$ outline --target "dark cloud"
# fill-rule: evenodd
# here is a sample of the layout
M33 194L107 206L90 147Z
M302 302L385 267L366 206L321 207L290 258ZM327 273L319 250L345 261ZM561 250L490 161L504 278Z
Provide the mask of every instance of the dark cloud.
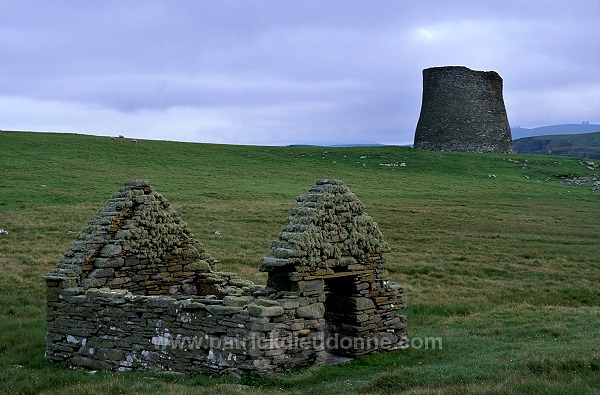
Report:
M141 137L234 143L265 144L374 141L402 144L411 143L420 107L422 68L443 65L465 65L474 69L498 71L505 81L505 97L511 122L523 126L588 121L600 122L600 77L597 71L600 64L600 1L509 1L497 2L467 1L414 3L397 1L222 1L105 1L101 2L57 1L0 2L0 98L4 104L1 129L61 130L94 133L118 128Z

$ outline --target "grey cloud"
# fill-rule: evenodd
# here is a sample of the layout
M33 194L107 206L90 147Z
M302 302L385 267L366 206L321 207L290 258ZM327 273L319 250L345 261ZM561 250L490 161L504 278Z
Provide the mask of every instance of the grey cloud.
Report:
M7 60L0 65L0 96L26 98L39 103L60 102L100 109L105 120L108 113L132 129L149 129L143 117L151 113L157 128L175 113L188 118L181 123L181 139L231 138L225 142L309 142L316 139L338 140L363 138L390 143L406 143L412 139L421 100L421 69L433 66L460 64L476 69L497 70L504 79L509 118L522 126L537 126L541 123L578 121L583 116L600 122L599 107L587 107L581 101L599 102L600 78L597 72L600 61L599 3L587 1L506 1L495 3L476 1L403 2L399 1L283 1L247 0L243 1L119 1L97 2L62 1L0 2L0 55ZM218 134L210 133L198 115L213 121ZM579 99L572 93L578 88L585 92ZM161 130L154 130L147 135L157 139ZM164 137L177 138L177 132L169 131ZM27 129L27 119L22 119L22 129ZM115 126L106 120L106 128ZM200 125L194 132L194 121ZM561 111L551 111L561 105Z

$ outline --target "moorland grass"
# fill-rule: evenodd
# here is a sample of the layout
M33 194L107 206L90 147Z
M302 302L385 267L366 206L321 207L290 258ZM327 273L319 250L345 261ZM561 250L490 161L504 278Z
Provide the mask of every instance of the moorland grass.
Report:
M424 152L402 147L269 147L216 145L119 139L68 134L0 132L0 227L10 232L0 237L0 393L101 393L239 394L410 393L416 394L593 393L600 391L600 246L600 191L592 191L592 187L560 184L560 177L592 176L582 159L542 156ZM83 225L128 178L149 178L153 186L167 198L210 253L221 260L217 270L234 271L260 284L267 280L258 270L258 261L268 253L296 200L319 178L343 179L377 222L392 250L385 258L392 279L406 286L410 339L440 338L443 348L412 347L406 350L361 357L346 365L313 367L263 378L251 376L239 380L205 375L180 376L171 374L90 372L62 368L45 361L45 274L51 270Z

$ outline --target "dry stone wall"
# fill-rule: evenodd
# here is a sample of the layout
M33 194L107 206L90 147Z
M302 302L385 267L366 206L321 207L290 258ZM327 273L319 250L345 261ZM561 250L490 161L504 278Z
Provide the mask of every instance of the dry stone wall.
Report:
M102 287L127 290L134 294L146 295L193 294L205 294L226 295L230 293L248 292L249 282L245 282L231 274L219 275L212 272L211 265L217 262L192 235L185 224L163 196L155 192L147 180L139 179L126 182L123 188L116 192L79 233L54 272L50 276L72 276L80 278L82 287L86 289ZM242 292L239 287L245 288Z
M414 138L414 148L437 151L513 153L513 149L511 133L503 98L503 80L495 71L475 71L462 66L431 67L423 71L423 91L421 111Z
M82 230L57 267L47 277L47 358L67 366L107 370L164 370L180 372L211 372L235 375L251 372L262 374L325 362L329 354L351 357L379 350L391 350L406 347L406 319L396 313L403 303L403 289L389 280L382 253L389 249L375 223L365 212L362 204L341 181L319 180L298 202L270 253L261 263L261 269L269 273L267 287L255 285L232 274L214 271L211 266L215 261L194 238L165 199L154 191L147 180L134 180L126 183Z
M269 272L267 287L275 290L302 292L316 290L317 299L311 300L313 308L324 311L327 352L345 356L353 356L374 351L382 341L401 347L405 334L405 321L395 313L402 304L402 289L389 281L382 254L390 249L373 219L364 212L364 207L358 199L340 180L318 180L305 196L300 197L277 241L273 243L271 254L262 260L261 270ZM340 340L348 343L366 345L363 347L344 347Z

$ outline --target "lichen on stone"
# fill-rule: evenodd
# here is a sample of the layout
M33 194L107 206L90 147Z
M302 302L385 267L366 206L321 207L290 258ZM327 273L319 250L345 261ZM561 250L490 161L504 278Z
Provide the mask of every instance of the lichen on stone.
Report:
M271 253L262 260L261 270L268 271L274 267L299 264L311 267L327 267L327 261L333 259L338 261L348 255L356 259L363 259L372 253L387 252L389 248L373 219L364 212L364 206L341 180L319 180L312 186L307 194L299 197L296 205L291 211L286 225L277 241L273 242Z
M175 264L179 261L186 265L199 261L197 270L210 270L210 263L216 261L204 249L203 245L197 241L176 212L162 195L155 192L146 179L126 181L124 186L112 195L108 201L89 221L78 234L76 239L65 253L62 264L80 265L87 268L81 271L82 279L92 274L92 267L116 267L123 266L124 259L130 262L126 267L141 264ZM128 277L111 281L114 286L125 283ZM88 287L95 286L97 282L86 282ZM121 276L130 276L124 271ZM94 263L99 259L99 265ZM189 272L195 271L188 268Z

